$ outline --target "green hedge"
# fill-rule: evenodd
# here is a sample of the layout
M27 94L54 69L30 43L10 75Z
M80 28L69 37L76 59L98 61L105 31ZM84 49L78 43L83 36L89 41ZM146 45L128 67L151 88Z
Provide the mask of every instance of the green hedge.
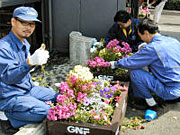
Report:
M173 10L180 10L180 0L167 0L169 1L165 3L167 4L165 5L164 9Z

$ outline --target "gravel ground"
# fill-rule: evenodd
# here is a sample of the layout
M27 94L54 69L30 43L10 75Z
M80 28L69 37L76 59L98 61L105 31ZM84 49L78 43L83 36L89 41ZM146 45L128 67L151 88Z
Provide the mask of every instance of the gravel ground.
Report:
M41 82L41 85L46 85L44 86L49 85L47 86L51 87L55 89L57 87L53 84L58 83L62 81L65 81L66 74L71 70L72 70L75 65L72 62L71 64L68 57L60 57L58 58L52 58L45 66L45 73L42 72L41 67L36 67L34 71L31 74L34 79L35 77L35 81L40 82Z

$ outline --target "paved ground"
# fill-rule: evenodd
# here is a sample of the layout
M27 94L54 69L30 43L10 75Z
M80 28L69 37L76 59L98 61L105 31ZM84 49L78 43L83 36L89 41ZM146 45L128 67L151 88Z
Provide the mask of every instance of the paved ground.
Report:
M166 105L166 107L160 111L158 111L158 118L150 122L143 123L144 129L139 129L135 130L130 128L125 130L125 132L122 132L121 130L121 135L179 135L180 133L180 122L179 124L180 118L180 103L175 103L177 104L170 104ZM126 117L135 116L139 116L143 117L144 115L144 111L133 111L132 108L128 107L127 110Z
M162 34L168 35L176 38L179 40L180 40L180 11L177 12L173 11L165 11L164 14L161 15L161 18L159 24L160 32L161 30Z
M180 133L180 103L176 103L172 104L166 104L165 108L158 111L158 118L150 122L146 123L143 124L144 128L145 129L138 129L136 130L132 129L128 129L124 131L123 133L121 129L121 135L179 135ZM163 34L177 38L180 42L180 10L179 12L175 11L164 11L162 15L159 23L159 27L162 34ZM133 109L129 107L127 107L126 117L129 118L133 116L139 116L144 117L144 115L145 111L138 111Z

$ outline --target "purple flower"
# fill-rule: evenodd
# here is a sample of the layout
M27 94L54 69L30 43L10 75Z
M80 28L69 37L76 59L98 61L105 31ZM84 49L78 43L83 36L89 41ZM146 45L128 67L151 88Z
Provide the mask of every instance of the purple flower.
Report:
M109 92L110 88L106 87L104 87L104 92Z

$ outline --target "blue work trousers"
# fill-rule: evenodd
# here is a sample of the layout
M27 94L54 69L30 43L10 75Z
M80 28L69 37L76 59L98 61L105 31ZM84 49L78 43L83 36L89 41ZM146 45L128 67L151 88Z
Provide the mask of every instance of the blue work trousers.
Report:
M48 113L50 106L45 103L45 101L50 101L48 100L55 101L58 94L57 92L52 89L39 86L38 86L31 88L30 92L24 95L20 96L16 96L12 98L8 101L9 106L6 108L5 113L11 123L14 128L18 128L27 124L36 123L40 122L45 118Z
M133 90L134 96L142 98L152 98L152 96L151 92L153 92L158 96L162 98L164 100L171 100L176 99L180 96L172 94L172 91L175 89L179 89L180 91L180 86L179 88L171 87L166 86L156 78L150 73L142 69L137 69L139 70L132 70L131 73L131 82Z

